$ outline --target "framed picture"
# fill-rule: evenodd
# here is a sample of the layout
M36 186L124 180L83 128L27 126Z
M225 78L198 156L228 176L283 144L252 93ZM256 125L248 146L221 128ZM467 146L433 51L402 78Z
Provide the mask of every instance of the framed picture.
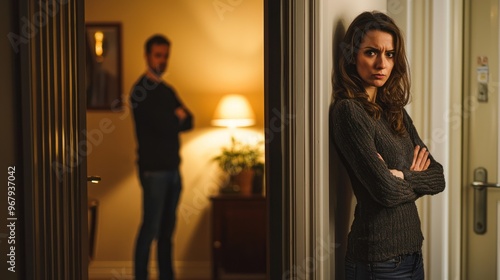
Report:
M122 64L121 41L121 23L107 22L109 23L86 23L86 81L87 109L107 110L118 111L122 109Z

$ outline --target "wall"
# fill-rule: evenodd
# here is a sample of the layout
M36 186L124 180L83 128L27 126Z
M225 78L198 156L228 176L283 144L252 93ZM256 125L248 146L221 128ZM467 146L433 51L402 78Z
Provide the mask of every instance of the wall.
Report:
M209 196L215 193L221 182L220 170L210 159L219 152L221 146L228 144L231 133L224 129L211 127L210 121L218 101L224 94L235 93L243 94L249 99L257 118L257 125L251 129L233 132L238 137L255 139L263 136L263 1L161 0L134 1L130 0L86 0L86 22L118 21L122 23L123 79L123 98L127 100L131 86L145 70L143 44L151 34L160 33L167 35L172 42L172 51L165 80L174 86L183 102L195 114L195 130L182 134L181 165L184 186L178 211L178 221L174 239L175 247L174 259L179 278L209 278L211 257L209 216L210 212ZM136 142L129 108L119 112L99 111L87 111L87 127L89 138L88 175L101 175L102 181L98 184L89 186L89 196L99 200L98 234L95 256L90 266L90 277L110 277L118 274L131 275L133 250L141 213L141 191L136 170L135 159ZM109 119L112 124L112 132L99 132L99 122Z

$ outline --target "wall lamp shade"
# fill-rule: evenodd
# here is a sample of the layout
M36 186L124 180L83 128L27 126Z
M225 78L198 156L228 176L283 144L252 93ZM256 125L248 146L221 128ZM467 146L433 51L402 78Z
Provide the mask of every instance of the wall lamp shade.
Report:
M102 31L98 31L94 33L94 37L95 43L94 49L96 56L96 58L98 62L102 62L105 50L104 49L104 34Z
M220 101L215 111L212 121L212 125L217 126L229 127L230 128L251 126L255 124L255 116L253 111L247 99L241 95L231 94L223 97Z

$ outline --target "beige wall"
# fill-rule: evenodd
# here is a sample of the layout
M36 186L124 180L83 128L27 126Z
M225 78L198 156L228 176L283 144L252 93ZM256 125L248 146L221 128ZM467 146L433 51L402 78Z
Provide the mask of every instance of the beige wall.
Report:
M219 99L225 94L237 93L246 95L252 105L257 117L257 125L251 129L234 132L238 136L246 138L263 137L264 102L263 89L263 1L219 1L227 4L226 10L216 9L212 0L151 0L143 1L121 0L86 0L86 22L118 21L122 23L123 50L123 98L128 99L130 87L145 70L143 47L144 41L153 33L162 33L168 36L172 42L172 51L168 70L164 78L175 87L184 103L195 115L195 129L182 135L181 164L184 185L178 212L178 221L174 240L175 246L174 260L180 277L208 277L210 272L210 206L208 197L216 191L221 179L219 169L210 159L219 152L221 146L229 143L230 133L224 129L211 127L210 120ZM141 213L141 191L137 176L135 162L136 143L130 111L126 109L121 112L89 111L87 115L87 135L94 136L94 144L89 139L88 174L102 176L102 182L97 185L89 185L89 196L100 200L96 253L95 259L91 264L90 275L106 277L119 273L130 274L134 244ZM112 132L102 132L103 137L98 137L99 124L104 121L111 121Z

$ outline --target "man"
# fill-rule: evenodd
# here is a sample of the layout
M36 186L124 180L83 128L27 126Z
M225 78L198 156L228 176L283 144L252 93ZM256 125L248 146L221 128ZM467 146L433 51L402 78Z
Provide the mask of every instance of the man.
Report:
M185 108L176 95L174 89L164 82L161 77L166 70L171 47L168 39L161 35L154 35L147 40L145 46L145 56L148 67L145 74L141 76L134 86L130 98L130 102L134 115L136 135L138 143L138 164L140 180L143 191L143 217L136 242L134 271L136 280L148 280L148 265L151 245L153 240L157 239L158 263L160 280L174 279L174 273L172 265L172 235L174 230L176 218L176 210L181 190L181 178L179 172L180 159L179 152L180 143L178 133L193 128L193 115Z

